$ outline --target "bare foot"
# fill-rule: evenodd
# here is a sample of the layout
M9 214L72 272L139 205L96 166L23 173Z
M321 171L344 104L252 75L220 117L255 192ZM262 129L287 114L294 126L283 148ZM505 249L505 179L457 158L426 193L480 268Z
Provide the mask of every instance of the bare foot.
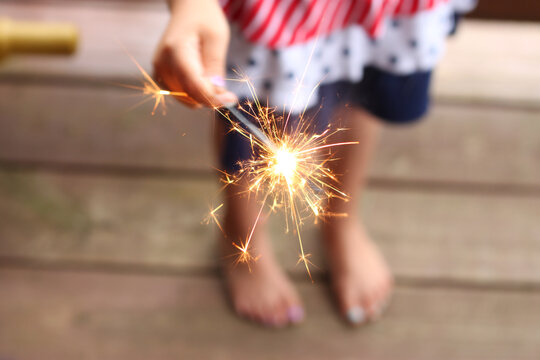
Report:
M387 265L375 244L370 239L358 217L352 215L346 218L335 218L329 223L324 225L324 241L327 253L333 287L340 310L347 321L354 325L358 325L378 318L388 303L393 286L393 278Z
M250 244L248 252L258 260L252 260L247 263L237 262L242 252L232 245L231 239L245 239L248 232L253 224L244 220L250 218L254 212L247 207L238 212L232 212L225 226L228 236L227 240L221 240L221 250L223 257L222 267L226 285L235 311L240 315L266 326L275 327L282 327L292 324L300 323L304 317L304 310L298 295L292 284L278 264L270 247L266 234L262 231L256 231ZM250 213L244 214L244 210Z

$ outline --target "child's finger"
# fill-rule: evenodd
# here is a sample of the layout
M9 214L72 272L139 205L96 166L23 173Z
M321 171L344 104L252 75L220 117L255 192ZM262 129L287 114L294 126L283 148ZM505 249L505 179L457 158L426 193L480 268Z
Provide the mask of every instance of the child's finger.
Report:
M225 66L225 60L228 43L228 38L225 36L218 36L215 34L207 34L202 38L201 45L201 59L206 74L217 75L221 76L224 74Z
M176 78L185 92L194 100L206 106L220 106L219 101L215 96L214 86L210 83L209 79L204 76L204 71L200 55L197 50L191 47L182 51L183 56L173 56L173 63L171 67L174 79Z
M170 67L162 64L163 63L155 63L154 68L154 76L155 80L160 87L160 88L174 92L185 92L183 88L180 84L178 80L170 71ZM193 109L196 109L201 107L200 103L188 96L174 96L175 100L176 99L185 105Z
M218 76L214 76L210 78L210 82L215 85L215 91L214 95L220 105L224 105L235 104L239 101L236 95L229 91L225 87L225 81L222 77Z
M154 63L155 72L162 81L168 90L186 92L190 98L188 102L182 97L178 97L179 100L187 105L193 105L193 103L201 103L208 104L208 94L210 87L197 79L202 76L203 70L200 60L199 52L195 45L188 41L177 45L171 45L172 42L162 47Z
M225 82L223 77L225 70L225 61L229 39L228 33L223 34L212 32L208 32L203 35L201 45L201 57L205 73L210 81L214 86L214 99L221 105L237 102L237 98L233 93L229 92L225 89Z
M203 61L203 57L208 56L208 49L203 54L202 45L193 40L186 39L179 45L174 46L170 45L164 45L154 63L155 72L158 78L164 79L159 83L164 83L167 90L176 91L182 91L187 93L188 98L181 97L177 98L183 103L192 107L197 104L213 107L217 107L237 101L236 96L230 92L226 91L224 87L224 81L222 75L224 71L223 66L217 63L223 63L223 60L218 60L217 52L226 50L225 46L221 45L221 50L216 50L211 61L206 63L212 64L209 70L205 68ZM207 47L211 44L207 42ZM224 53L221 57L225 57Z

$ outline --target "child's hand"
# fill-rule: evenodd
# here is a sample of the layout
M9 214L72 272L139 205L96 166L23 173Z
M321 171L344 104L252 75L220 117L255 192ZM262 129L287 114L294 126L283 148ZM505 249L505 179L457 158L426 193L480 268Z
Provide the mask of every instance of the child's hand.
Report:
M186 92L190 98L178 97L179 100L191 107L210 106L218 106L237 101L236 96L224 89L224 75L226 52L228 47L230 30L226 19L219 5L217 0L170 0L171 19L162 37L154 58L154 68L156 79L168 90Z

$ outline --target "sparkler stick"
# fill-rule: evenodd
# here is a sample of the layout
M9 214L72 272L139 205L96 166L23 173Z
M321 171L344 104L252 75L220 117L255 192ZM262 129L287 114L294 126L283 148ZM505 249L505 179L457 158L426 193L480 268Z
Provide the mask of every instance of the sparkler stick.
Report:
M241 113L236 108L237 104L228 104L224 106L224 107L231 112L238 121L254 136L270 149L275 149L276 145L262 132L260 128L255 125L250 121Z

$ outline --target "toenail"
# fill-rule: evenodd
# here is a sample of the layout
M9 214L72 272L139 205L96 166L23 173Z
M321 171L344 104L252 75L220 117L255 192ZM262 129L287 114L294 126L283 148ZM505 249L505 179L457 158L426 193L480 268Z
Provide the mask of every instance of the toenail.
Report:
M304 317L304 311L303 307L299 306L293 306L288 309L287 313L289 321L294 324L298 323L302 321Z
M355 324L359 324L365 321L366 319L366 313L363 308L358 306L354 306L349 309L346 314L347 319L350 323Z

